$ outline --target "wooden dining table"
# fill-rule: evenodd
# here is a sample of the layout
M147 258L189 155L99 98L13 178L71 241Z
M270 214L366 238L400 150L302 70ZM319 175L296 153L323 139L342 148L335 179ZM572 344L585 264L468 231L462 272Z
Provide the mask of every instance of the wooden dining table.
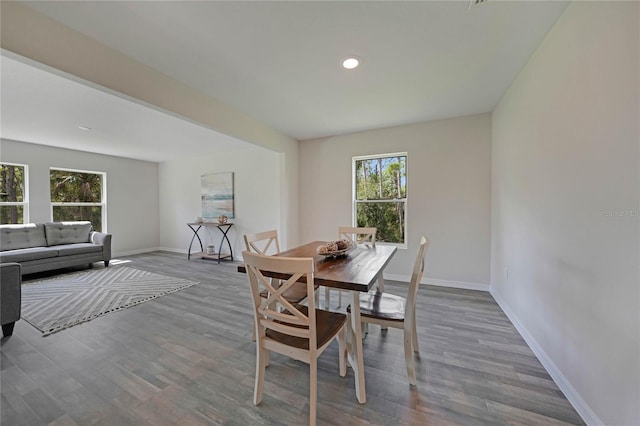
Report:
M358 401L362 404L366 403L364 364L359 296L361 292L369 292L377 282L379 290L383 291L383 271L397 250L395 246L363 244L357 245L343 256L332 258L317 254L316 247L327 243L323 241L315 241L281 252L275 256L290 257L314 257L314 284L344 290L349 290L351 295L351 310L350 321L347 325L347 359L354 372L356 395ZM238 266L239 272L245 272L244 266ZM263 271L263 275L270 276L268 272ZM277 278L285 278L272 274Z

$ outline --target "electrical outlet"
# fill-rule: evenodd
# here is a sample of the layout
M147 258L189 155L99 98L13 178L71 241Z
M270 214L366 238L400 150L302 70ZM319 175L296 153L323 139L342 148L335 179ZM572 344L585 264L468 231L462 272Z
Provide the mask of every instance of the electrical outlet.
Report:
M504 269L504 276L505 282L508 282L509 278L509 270L506 266Z

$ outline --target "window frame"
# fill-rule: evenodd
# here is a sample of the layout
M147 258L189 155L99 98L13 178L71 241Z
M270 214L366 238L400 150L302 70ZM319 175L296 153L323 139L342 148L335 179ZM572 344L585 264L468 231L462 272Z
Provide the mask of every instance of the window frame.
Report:
M107 172L94 171L57 167L49 167L49 186L50 208L50 217L52 222L54 219L54 207L71 207L75 206L88 207L101 207L101 220L102 224L101 228L101 232L106 233L107 231ZM51 201L51 171L55 171L60 171L100 175L102 179L101 190L101 202L97 203L83 202L55 202Z
M396 152L390 153L356 156L352 157L352 169L351 173L352 183L352 226L357 227L357 203L396 203L400 202L404 203L404 243L399 243L385 242L376 240L376 244L395 246L400 249L408 249L408 220L409 168L409 159L408 152ZM357 200L357 193L356 165L357 161L368 160L373 160L381 158L388 158L391 157L405 157L405 198L399 198L380 200Z
M23 224L28 224L30 220L29 203L29 170L28 165L24 164L14 163L2 161L0 165L22 167L23 169L23 202L6 202L0 201L0 206L23 206L23 212L22 216Z

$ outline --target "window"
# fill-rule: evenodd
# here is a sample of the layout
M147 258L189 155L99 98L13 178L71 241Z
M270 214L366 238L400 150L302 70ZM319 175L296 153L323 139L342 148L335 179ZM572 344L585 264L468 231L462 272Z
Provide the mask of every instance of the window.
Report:
M50 169L50 183L52 214L53 221L75 221L86 220L92 223L94 230L106 232L106 177L105 173L58 169Z
M374 156L358 157L353 157L353 209L354 223L359 227L377 227L376 241L402 245L406 247L406 214L407 192L407 152Z
M22 165L5 163L0 163L0 224L19 224L28 223L27 173L28 169L26 165Z

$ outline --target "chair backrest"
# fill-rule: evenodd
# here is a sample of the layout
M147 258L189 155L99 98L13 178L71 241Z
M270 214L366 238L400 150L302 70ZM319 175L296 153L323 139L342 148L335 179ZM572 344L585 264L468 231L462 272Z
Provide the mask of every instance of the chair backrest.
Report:
M420 240L419 250L417 254L409 286L409 292L407 298L406 314L408 321L415 320L415 308L418 289L423 276L425 265L425 258L427 249L430 243L426 237L422 236Z
M314 352L317 348L314 291L314 263L313 258L295 258L270 256L244 251L243 256L249 281L254 309L254 315L257 338L263 338L267 329L290 336L309 340L309 351ZM299 305L294 305L287 301L283 295L289 288L300 280L306 281L308 309ZM271 279L263 274L263 270L291 277L287 279L280 278L280 287L274 287ZM263 289L267 290L269 296L265 299L261 298L260 293ZM276 310L278 305L284 307L282 311Z
M280 250L278 239L277 230L268 231L252 234L244 235L246 250L252 252L265 255L274 254L278 254Z
M366 242L370 242L375 247L377 228L373 227L342 227L342 226L338 228L339 237L337 238L342 239L348 239L354 244Z

